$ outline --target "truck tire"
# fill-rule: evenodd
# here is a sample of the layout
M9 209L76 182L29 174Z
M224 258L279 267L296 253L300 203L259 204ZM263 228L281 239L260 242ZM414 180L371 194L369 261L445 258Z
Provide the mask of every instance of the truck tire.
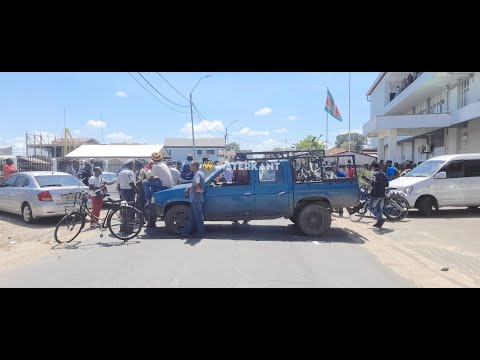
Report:
M167 212L164 219L167 232L173 235L177 235L181 234L183 227L186 223L189 211L189 206L185 205L173 205Z
M297 219L295 217L291 216L290 218L289 216L289 220L293 223L296 224L297 223Z
M331 224L331 214L328 209L324 206L319 204L309 204L304 207L301 211L297 218L297 223L300 229L305 235L310 236L321 236L327 232L330 228Z

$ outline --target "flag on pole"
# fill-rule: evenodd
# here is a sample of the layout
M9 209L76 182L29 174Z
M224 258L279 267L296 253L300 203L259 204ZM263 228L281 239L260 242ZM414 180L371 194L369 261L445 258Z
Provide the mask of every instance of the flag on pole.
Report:
M337 107L333 98L328 89L327 90L327 96L325 110L328 113L333 117L340 121L342 121L342 118L340 113Z

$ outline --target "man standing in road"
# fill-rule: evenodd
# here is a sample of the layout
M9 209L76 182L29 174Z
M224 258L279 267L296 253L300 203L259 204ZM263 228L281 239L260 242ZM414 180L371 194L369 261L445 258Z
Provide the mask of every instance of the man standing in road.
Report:
M135 201L136 188L135 181L135 175L133 170L134 168L134 160L130 159L125 162L123 169L119 172L118 177L118 182L120 193L120 197L122 201L133 202Z
M154 163L151 170L148 174L148 181L143 182L146 201L147 205L151 202L151 198L154 193L161 190L168 189L173 187L173 181L172 176L170 170L167 165L163 161L163 157L160 152L156 152L152 154L152 159Z
M172 176L173 184L174 185L182 184L181 183L181 175L179 170L174 166L174 162L172 160L168 160L167 163L167 165L170 170Z
M392 165L392 161L390 160L389 159L386 163L387 168L386 171L386 175L388 179L388 181L390 181L394 180L397 176L397 171L398 171L396 167Z
M92 166L88 162L84 164L84 168L83 169L79 175L80 180L84 183L85 186L89 186L89 180L92 175L93 177Z
M182 183L187 183L191 182L192 178L193 178L193 174L191 170L191 163L193 160L193 155L189 154L187 156L187 161L182 165L181 172Z
M383 215L384 204L385 196L385 191L389 184L387 177L383 172L379 164L375 164L374 169L373 180L365 178L366 181L370 181L372 187L370 205L369 203L370 210L375 217L376 217L377 221L373 226L381 229L385 222Z
M191 186L186 188L185 195L189 197L190 201L190 206L188 218L182 233L182 237L187 237L191 235L195 227L196 233L196 238L201 238L205 237L203 210L205 185L205 178L203 172L199 171L201 165L196 161L191 162L191 169L194 175L193 177Z
M11 158L7 158L6 161L5 166L4 164L3 169L4 179L6 179L12 175L19 172L18 171L18 170L14 164L14 160Z
M70 160L67 165L64 172L73 176L76 176L77 173L74 167L73 166L74 162L71 160Z

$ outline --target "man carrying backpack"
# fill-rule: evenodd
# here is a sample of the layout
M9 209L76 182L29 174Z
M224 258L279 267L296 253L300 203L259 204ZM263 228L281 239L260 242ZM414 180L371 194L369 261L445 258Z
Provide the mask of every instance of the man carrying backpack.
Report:
M182 165L181 170L181 174L182 184L187 183L191 183L194 174L193 173L191 169L191 164L193 160L193 155L189 154L187 156L187 161Z

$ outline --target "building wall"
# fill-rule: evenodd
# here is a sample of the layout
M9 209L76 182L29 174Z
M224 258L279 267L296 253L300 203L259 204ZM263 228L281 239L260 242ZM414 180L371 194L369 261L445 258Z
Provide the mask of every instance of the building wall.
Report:
M384 77L377 86L372 93L370 97L370 120L374 120L376 116L380 116L385 114L386 96L386 81Z
M458 129L458 137L459 143L458 145L459 153L480 153L480 117L479 119L473 120L468 122L468 127ZM468 138L467 144L466 145L463 139L464 134L467 134Z
M223 156L223 152L224 148L202 147L196 147L196 150L202 150L202 155L197 155L196 158L197 160L201 160L201 158L207 154L207 150L213 150L215 155L208 155L209 159L210 160L214 161L218 160L223 161L224 157ZM171 151L171 159L175 161L185 161L188 154L192 154L192 147L187 148L166 148L167 151ZM222 154L220 157L218 154L218 150L222 150Z

